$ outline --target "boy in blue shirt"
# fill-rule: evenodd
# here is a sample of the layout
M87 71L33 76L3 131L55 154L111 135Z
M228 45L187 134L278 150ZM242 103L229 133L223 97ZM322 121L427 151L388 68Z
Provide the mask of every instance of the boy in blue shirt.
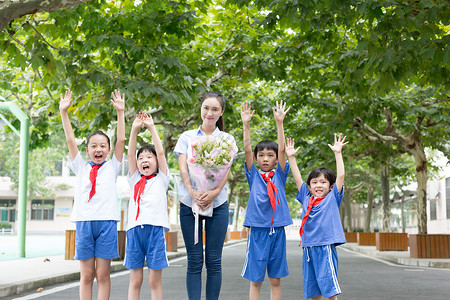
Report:
M247 245L246 258L241 276L251 281L249 296L249 300L260 299L260 289L265 277L266 269L268 274L272 300L281 299L281 278L289 274L286 256L286 238L284 227L292 223L285 194L285 185L289 169L289 165L286 160L286 154L283 121L286 114L290 108L285 111L286 103L277 102L273 112L277 126L278 144L272 141L262 141L257 144L253 152L251 148L250 131L250 121L254 113L249 102L244 102L241 107L241 117L243 124L243 128L245 159L245 170L250 189L250 193L244 225L250 228ZM255 166L253 159L258 163L259 171Z
M306 184L302 180L296 161L295 156L299 149L295 149L293 139L287 139L286 152L298 190L296 198L303 206L303 215L300 229L303 251L303 293L304 297L318 300L324 297L335 300L341 292L338 281L338 260L336 247L346 242L338 210L344 195L344 181L345 173L342 155L342 148L349 142L344 142L346 137L341 135L337 138L335 133L333 146L328 144L335 154L337 175L331 170L323 167L314 169L309 175Z

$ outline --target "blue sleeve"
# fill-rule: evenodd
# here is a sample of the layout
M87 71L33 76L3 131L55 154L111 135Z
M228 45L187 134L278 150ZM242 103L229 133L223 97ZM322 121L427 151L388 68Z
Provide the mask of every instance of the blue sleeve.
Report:
M174 153L177 158L178 158L180 153L183 154L187 154L189 138L187 132L184 132L180 137L178 140L176 145L174 149Z
M251 188L252 185L253 175L254 172L257 171L255 166L253 162L252 166L250 170L247 169L247 166L245 162L244 164L244 168L247 180L250 188Z
M343 199L344 193L344 185L342 188L341 192L339 193L335 183L332 191L337 203L338 207L341 205Z
M278 165L277 170L279 170L280 178L284 186L286 183L286 181L290 170L290 166L287 160L286 163L285 170L282 170L278 162Z
M299 191L297 192L296 199L298 201L303 205L305 200L310 198L310 193L306 184L304 181Z

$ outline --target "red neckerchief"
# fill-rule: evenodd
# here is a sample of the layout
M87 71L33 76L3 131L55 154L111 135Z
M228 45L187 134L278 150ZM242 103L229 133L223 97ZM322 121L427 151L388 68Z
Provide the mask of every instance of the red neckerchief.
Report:
M89 179L91 183L91 190L89 196L88 202L90 201L93 196L96 192L96 181L98 170L103 164L99 165L96 164L92 164L92 167L90 171L89 178Z
M143 192L145 188L146 181L156 176L156 173L149 176L147 176L141 175L141 179L135 184L134 189L134 200L136 204L137 202L137 208L136 219L137 221L140 211L140 201L141 195Z
M304 216L303 217L300 229L299 231L301 239L303 236L304 238L304 232L303 227L305 224L312 208L314 206L320 205L321 201L326 197L322 197L314 198L314 196L311 196L309 200L307 210ZM301 245L301 241L300 243L299 247Z
M270 171L268 175L261 173L261 175L264 180L267 184L267 193L269 197L273 212L271 225L272 225L274 221L275 207L276 206L275 201L275 199L274 190L277 195L278 205L281 207L278 196L278 193L277 188L274 183L270 180L274 175L275 174L274 171Z

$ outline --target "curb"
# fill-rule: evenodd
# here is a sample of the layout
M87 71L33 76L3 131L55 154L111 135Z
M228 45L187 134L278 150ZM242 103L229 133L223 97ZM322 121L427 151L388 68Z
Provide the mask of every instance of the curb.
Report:
M368 249L364 249L365 246L356 246L348 244L345 244L340 246L351 251L361 253L371 257L376 258L396 264L400 265L416 267L439 268L446 269L450 269L450 259L432 259L422 258L400 257L396 257L382 252L377 250Z

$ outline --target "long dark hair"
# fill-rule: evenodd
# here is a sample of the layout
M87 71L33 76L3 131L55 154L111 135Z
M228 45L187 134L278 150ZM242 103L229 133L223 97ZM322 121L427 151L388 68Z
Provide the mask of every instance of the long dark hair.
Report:
M226 104L224 96L218 92L212 91L211 91L204 94L203 95L201 99L201 104L208 98L216 98L219 102L222 109L224 112ZM220 116L216 123L216 125L219 129L219 130L223 131L224 127L223 123L223 119L222 116Z

